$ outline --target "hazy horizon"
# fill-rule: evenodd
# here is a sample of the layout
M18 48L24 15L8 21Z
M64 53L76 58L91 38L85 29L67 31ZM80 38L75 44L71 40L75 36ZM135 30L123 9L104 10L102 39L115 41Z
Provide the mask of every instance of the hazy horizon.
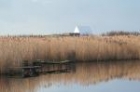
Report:
M138 0L108 0L105 1L101 0L70 0L72 1L64 0L0 0L0 35L8 35L27 34L25 35L32 34L54 34L72 32L77 25L90 26L92 29L94 34L104 33L108 31L115 30L136 31L140 31L140 25L139 27L140 21L140 11L139 13L140 7L139 5L140 1Z

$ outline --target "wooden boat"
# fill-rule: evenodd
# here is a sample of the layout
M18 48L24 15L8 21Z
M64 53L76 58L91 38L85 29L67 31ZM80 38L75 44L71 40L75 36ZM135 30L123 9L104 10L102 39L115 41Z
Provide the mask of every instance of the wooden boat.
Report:
M18 67L8 68L8 72L7 73L8 76L16 76L25 77L29 77L38 76L41 68L41 66L21 66L23 67Z
M71 63L70 60L65 60L63 61L35 61L31 64L27 63L29 62L24 62L22 66L21 67L17 67L9 68L8 69L7 75L10 76L15 76L26 77L30 77L39 76L37 75L47 73L62 72L67 72L73 69L75 69Z
M65 60L63 61L47 61L41 62L44 64L67 64L72 62L69 60Z

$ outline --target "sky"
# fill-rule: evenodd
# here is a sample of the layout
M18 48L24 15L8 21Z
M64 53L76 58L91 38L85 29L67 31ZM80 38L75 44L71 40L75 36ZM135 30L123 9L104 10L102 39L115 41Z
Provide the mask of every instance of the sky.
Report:
M12 35L21 34L48 34L63 33L72 32L77 25L84 26L90 26L95 34L109 32L107 31L115 30L136 31L140 31L140 0L0 0L0 35L9 35L14 34Z

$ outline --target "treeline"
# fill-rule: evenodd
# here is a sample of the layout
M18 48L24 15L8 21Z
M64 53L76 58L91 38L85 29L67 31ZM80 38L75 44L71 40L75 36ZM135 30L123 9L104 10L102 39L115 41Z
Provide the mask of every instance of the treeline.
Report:
M140 32L132 32L120 31L110 31L112 32L103 33L102 36L109 36L122 35L133 35L137 36L140 35Z
M39 37L37 38L47 37L51 35L0 35L0 38L14 38L25 37L23 38L30 37Z

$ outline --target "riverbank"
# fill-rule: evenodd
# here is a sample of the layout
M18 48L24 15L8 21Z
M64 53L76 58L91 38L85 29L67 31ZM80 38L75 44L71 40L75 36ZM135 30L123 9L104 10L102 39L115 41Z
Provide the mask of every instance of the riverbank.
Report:
M130 35L126 36L80 36L76 37L70 36L45 36L27 37L29 36L23 37L0 37L0 71L3 72L7 67L11 67L20 66L23 62L25 60L32 62L38 59L44 60L44 61L48 60L53 61L65 60L84 61L95 61L122 60L136 60L140 59L140 36L135 36Z

